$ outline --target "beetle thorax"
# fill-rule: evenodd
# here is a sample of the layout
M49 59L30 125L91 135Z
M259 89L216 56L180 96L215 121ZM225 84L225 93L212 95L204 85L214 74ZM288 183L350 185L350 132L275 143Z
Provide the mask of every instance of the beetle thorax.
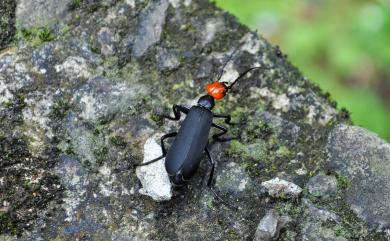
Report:
M198 106L200 106L210 110L214 107L215 103L214 98L212 96L208 95L203 95L205 96L200 97L198 101Z

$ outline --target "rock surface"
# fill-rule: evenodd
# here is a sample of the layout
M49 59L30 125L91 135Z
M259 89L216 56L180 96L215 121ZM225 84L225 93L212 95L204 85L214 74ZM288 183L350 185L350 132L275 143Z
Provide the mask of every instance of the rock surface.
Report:
M260 220L267 215L266 210L275 210L275 216L289 216L291 221L279 232L278 240L367 240L384 241L389 239L388 222L388 176L389 144L363 129L352 126L346 110L339 110L329 96L301 75L276 48L238 23L236 19L205 0L159 0L153 1L131 0L29 1L21 0L13 8L22 9L35 5L17 17L23 26L12 25L12 12L6 27L17 31L6 37L7 47L0 52L0 240L253 240ZM221 72L221 68L238 43L242 44L233 61L228 64L222 76L223 80L230 81L240 73L253 66L265 66L263 70L254 71L237 84L224 100L218 101L214 109L215 113L230 113L237 125L229 127L229 135L236 138L229 142L210 144L211 155L217 163L212 187L219 198L215 197L207 186L209 166L205 157L186 187L172 191L172 198L168 201L158 202L145 195L135 170L136 165L149 158L150 152L144 153L145 142L157 134L176 131L180 122L164 121L161 115L170 113L173 104L193 105L204 92L204 86ZM337 187L333 197L320 197L304 191L294 198L272 197L261 183L277 179L307 188L309 179L322 173L336 177ZM214 120L222 125L224 121Z
M69 9L72 0L52 0L48 1L44 0L36 0L32 1L28 0L17 0L16 16L18 25L25 28L32 27L40 27L53 24L54 22L62 20L66 15Z
M390 144L379 138L377 135L362 128L348 125L338 125L330 134L328 142L328 164L330 169L338 172L347 179L348 185L345 195L346 200L351 209L355 213L372 227L378 230L386 230L390 233Z
M312 195L318 197L322 197L326 198L329 197L333 197L336 195L337 189L337 181L335 177L334 176L318 175L311 178L310 179L307 184L308 192Z
M0 50L4 48L11 40L14 34L15 30L14 22L15 20L15 15L16 1L14 0L5 0L0 2Z

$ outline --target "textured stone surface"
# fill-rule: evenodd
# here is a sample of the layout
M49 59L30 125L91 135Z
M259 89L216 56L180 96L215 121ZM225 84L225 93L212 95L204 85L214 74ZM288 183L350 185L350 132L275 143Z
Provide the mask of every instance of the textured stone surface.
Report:
M17 0L16 18L17 24L23 27L40 27L45 26L51 24L56 21L62 20L66 15L68 11L69 5L72 0L36 0L32 1L28 0Z
M314 240L319 241L346 241L348 240L343 237L341 237L337 236L333 230L328 228L323 227L319 224L317 223L309 223L303 228L302 233L302 241L310 241Z
M4 48L11 40L14 34L15 30L14 24L15 18L15 12L16 4L15 0L2 0L4 1L0 1L0 50Z
M320 209L315 206L311 201L307 199L303 199L303 204L306 206L307 210L307 215L314 219L319 219L324 222L331 221L333 221L339 223L340 221L340 217L337 216L334 212L324 209Z
M34 5L24 16L27 24L39 24L42 19L54 20L43 27L18 27L13 42L0 52L0 240L253 240L260 221L271 208L278 217L288 216L291 220L279 232L278 240L324 240L329 237L338 240L366 240L385 241L389 235L385 233L387 188L385 152L388 144L355 127L333 129L336 124L350 124L345 110L338 110L335 102L303 76L268 42L238 23L236 19L205 0L166 1L116 0L84 0L71 2L65 9L66 1L20 1L18 8ZM158 202L142 194L145 190L136 174L136 165L149 158L150 150L159 150L158 145L144 151L147 140L157 134L175 132L181 123L161 119L163 114L171 113L172 104L193 105L204 92L204 86L221 73L223 64L239 43L241 47L222 75L222 79L229 82L240 73L255 65L267 68L252 72L236 85L225 99L216 102L215 113L230 113L237 125L229 126L229 134L234 140L217 144L210 139L209 149L217 165L212 184L215 194L206 186L210 169L207 159L203 158L197 172L185 187L173 190L170 201ZM276 179L305 188L310 178L324 172L337 178L336 196L324 200L304 191L290 198L284 191L275 199L261 183ZM373 189L373 202L369 202L366 195L356 203L354 193L362 193ZM360 168L363 163L371 163L372 175L358 176L370 169ZM64 11L46 11L54 2ZM369 229L368 224L378 223L378 229ZM158 183L152 181L149 187L158 188ZM335 169L327 169L327 160L331 163ZM373 207L383 208L372 214ZM356 135L350 138L350 128ZM222 119L214 122L225 125ZM167 139L168 149L172 140Z
M168 8L168 4L167 0L160 0L155 2L151 1L150 3L141 13L140 22L138 26L138 30L137 35L135 39L133 49L132 51L134 56L139 57L143 55L147 50L150 46L154 44L160 40L161 34L164 26L167 8Z
M336 195L337 187L337 181L335 177L334 176L318 175L317 176L310 178L309 182L307 183L307 187L310 194L317 197L333 197Z
M338 172L348 178L348 187L346 191L346 200L352 211L364 220L373 228L380 230L390 230L390 144L379 138L376 134L359 127L344 125L337 125L330 135L328 142L328 164L330 169Z
M271 209L266 214L260 221L260 222L256 230L254 241L266 241L273 240L277 238L280 231L290 220L289 217L280 217L275 210Z

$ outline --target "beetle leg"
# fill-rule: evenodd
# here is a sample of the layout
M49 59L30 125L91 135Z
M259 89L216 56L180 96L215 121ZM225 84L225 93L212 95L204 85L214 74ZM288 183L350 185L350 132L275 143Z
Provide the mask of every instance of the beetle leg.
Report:
M175 120L175 121L179 120L181 116L181 112L185 113L183 114L188 114L189 110L188 108L183 106L174 104L172 108L173 109L174 117L168 116L169 115L164 115L163 117L171 120Z
M220 114L213 114L213 117L216 118L222 118L226 120L224 120L226 124L230 125L234 125L238 124L236 123L231 122L231 117L230 115Z
M215 162L212 157L208 148L207 147L203 150L205 151L208 158L209 162L211 166L211 170L209 176L208 183L207 181L207 186L210 187L212 183L214 172L215 166Z
M211 165L211 169L207 185L213 194L215 198L216 198L226 206L231 209L236 211L238 210L237 207L233 206L228 203L221 197L216 192L211 185L212 183L215 167L215 162L212 157L208 148L207 146L204 150L205 151L208 158L209 162Z
M218 125L214 123L212 123L212 127L216 128L220 130L221 130L221 132L213 135L212 137L217 141L222 142L224 142L232 140L232 138L230 137L225 138L221 138L221 136L227 133L228 131L226 127Z
M144 166L155 162L165 157L167 153L166 150L164 142L165 139L176 136L177 134L177 132L171 132L173 133L166 134L161 137L161 143L162 155L150 161L143 163L142 163L136 166Z

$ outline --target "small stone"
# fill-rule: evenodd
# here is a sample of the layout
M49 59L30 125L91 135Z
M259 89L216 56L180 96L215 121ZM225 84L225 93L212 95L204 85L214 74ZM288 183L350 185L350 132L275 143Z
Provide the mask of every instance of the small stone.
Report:
M280 217L277 212L273 209L270 209L266 214L261 220L257 228L255 235L254 241L266 241L274 239L279 235L279 231L289 222L290 222L290 218L286 216L284 216Z
M333 197L336 195L337 187L337 181L335 177L334 176L318 175L311 178L310 179L307 185L309 193L314 196L319 197Z
M172 196L171 184L167 173L164 165L165 157L163 159L145 166L141 166L136 168L136 174L140 181L141 181L142 187L139 192L144 195L150 196L153 200L158 201L163 201L170 200ZM147 140L144 145L144 158L143 162L147 162L162 155L161 147L159 146L155 140L156 135L148 139Z
M273 197L296 197L302 192L302 188L295 184L277 177L268 181L262 182L262 187L263 185L266 189L267 188L269 195Z
M161 1L151 2L145 10L141 14L140 19L140 23L138 27L138 32L133 47L132 54L137 57L141 57L148 49L151 46L156 43L160 40L161 35L165 21L166 12L169 5L168 0L159 0Z

